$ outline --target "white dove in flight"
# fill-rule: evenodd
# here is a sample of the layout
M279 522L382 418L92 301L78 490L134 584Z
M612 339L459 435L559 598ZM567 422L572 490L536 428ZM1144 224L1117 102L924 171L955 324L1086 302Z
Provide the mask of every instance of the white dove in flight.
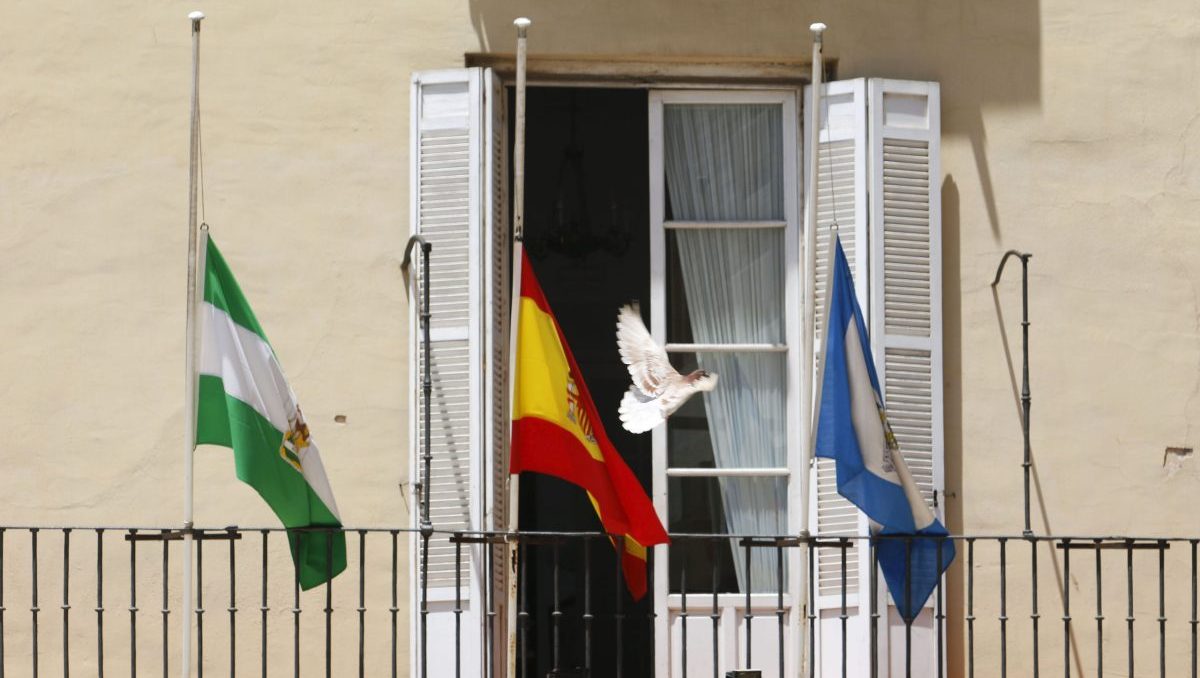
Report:
M624 428L634 434L648 431L664 421L695 393L714 390L718 376L700 369L683 376L673 368L664 349L655 342L641 319L640 313L633 305L625 305L619 310L617 325L617 343L622 360L627 366L633 383L622 399L619 409L619 416Z

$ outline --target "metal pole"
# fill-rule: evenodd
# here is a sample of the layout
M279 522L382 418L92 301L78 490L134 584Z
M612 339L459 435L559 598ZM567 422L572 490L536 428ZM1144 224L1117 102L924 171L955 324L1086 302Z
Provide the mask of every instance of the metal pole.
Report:
M192 605L191 570L193 511L193 472L196 425L197 380L196 375L197 323L196 312L198 159L199 143L199 50L201 21L206 17L200 10L188 14L191 25L192 45L192 82L190 124L188 242L185 383L184 497L183 590L183 612L181 616L181 676L191 676L191 644L192 622L190 612Z
M1022 420L1024 451L1022 464L1024 479L1024 536L1030 536L1034 533L1031 528L1030 499L1031 448L1030 439L1030 406L1031 402L1029 380L1028 335L1029 324L1028 315L1028 285L1027 264L1033 254L1010 250L1005 253L998 266L992 285L994 289L998 284L1006 263L1010 257L1017 256L1022 262L1022 349L1023 353L1021 402L1022 406Z
M427 669L428 563L429 542L433 531L430 515L431 437L431 399L432 391L431 368L431 327L430 296L431 292L430 267L431 244L419 234L413 234L407 242L401 269L407 280L411 264L412 252L415 245L420 244L422 256L421 297L419 317L422 329L422 348L423 358L422 393L423 406L422 465L420 516L421 559L420 582L420 649L419 664L422 677L427 675Z
M803 362L801 372L801 432L802 454L800 472L805 486L802 493L800 531L806 537L809 533L808 491L813 485L811 478L814 403L812 402L815 334L815 286L818 166L820 131L820 103L823 72L823 33L828 26L820 22L809 25L813 35L811 81L811 110L807 141L809 150L806 188L804 295L804 315L802 345ZM806 594L806 608L814 603L811 595L807 595L811 588L803 584L812 574L801 559L801 567L805 569L801 576L801 585ZM800 668L812 660L812 649L805 644ZM805 620L811 623L812 615L805 615Z
M514 241L510 320L510 383L509 390L510 404L515 394L516 340L518 330L523 256L525 164L526 91L527 55L527 30L532 22L529 18L521 17L513 21L517 31L517 58L516 62L514 164L513 217L513 235ZM517 671L516 657L517 641L517 611L516 606L519 550L511 539L507 542L506 641L506 678L515 678ZM518 529L519 507L519 476L507 472L508 485L507 530L512 533Z

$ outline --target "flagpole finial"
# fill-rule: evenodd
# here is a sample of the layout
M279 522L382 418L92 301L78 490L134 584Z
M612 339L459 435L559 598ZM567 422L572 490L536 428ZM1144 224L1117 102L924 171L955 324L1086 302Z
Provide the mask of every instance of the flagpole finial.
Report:
M810 30L814 35L814 40L819 43L822 41L823 33L828 28L826 24L821 22L815 22L810 25Z
M206 15L201 11L197 10L189 13L188 17L192 22L197 23L205 18Z
M525 37L525 32L532 23L530 19L526 17L519 17L513 21L513 25L517 28L519 37Z

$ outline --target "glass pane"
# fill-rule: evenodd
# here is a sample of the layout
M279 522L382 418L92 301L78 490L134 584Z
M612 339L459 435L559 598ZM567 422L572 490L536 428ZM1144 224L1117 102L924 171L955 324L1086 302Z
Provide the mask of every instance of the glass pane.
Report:
M712 478L668 478L668 529L673 533L705 533L768 536L787 534L787 479L782 477ZM671 547L670 568L671 592L679 592L682 586L683 569L687 569L688 591L712 591L713 568L715 567L720 592L743 592L747 576L745 548L739 545L739 539L719 540L714 552L713 540L676 538ZM775 591L778 558L773 548L751 548L750 575L751 592Z
M664 159L670 212L674 220L705 221L784 220L782 109L780 104L669 104L664 107Z
M668 230L668 279L667 283L668 341L675 343L784 343L786 327L786 311L784 303L785 243L783 229L723 229L719 230Z
M667 421L669 467L728 468L777 468L787 466L787 434L786 353L689 353L671 355L672 363L683 374L700 369L716 374L719 382L713 391L694 395Z

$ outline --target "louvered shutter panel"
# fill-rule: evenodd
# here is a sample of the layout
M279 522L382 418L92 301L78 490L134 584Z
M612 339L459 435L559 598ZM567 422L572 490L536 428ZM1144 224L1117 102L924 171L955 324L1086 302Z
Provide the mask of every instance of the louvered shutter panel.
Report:
M903 455L926 501L933 507L944 490L943 452L944 448L942 359L940 177L940 100L938 83L873 79L868 82L871 174L870 218L871 226L872 297L871 334L873 351L890 422ZM929 608L914 625L914 675L933 671L935 651ZM903 648L892 648L892 663L903 662ZM904 628L892 610L889 625ZM932 595L927 608L936 603Z
M867 93L865 79L825 83L821 100L821 127L818 163L815 293L816 347L820 350L823 335L824 307L829 267L828 250L831 231L835 223L855 279L856 292L865 310L868 300L868 192ZM841 675L841 627L842 557L840 549L818 549L814 606L818 614L816 660L822 675ZM835 467L832 460L816 459L813 485L809 497L811 532L822 536L867 534L867 522L858 510L837 492ZM865 544L858 544L846 552L845 579L848 621L848 648L860 648L849 653L849 675L859 675L869 667L862 643L867 640L869 607L859 604L860 583L865 584L868 573ZM805 127L811 125L811 86L805 89ZM807 378L816 379L815 364Z
M508 375L510 340L510 273L512 252L510 247L507 146L507 111L503 83L488 69L484 74L486 98L485 109L486 139L485 170L485 241L484 252L490 263L490 271L485 279L487 304L484 310L488 344L485 394L489 421L485 453L489 482L486 491L486 507L489 513L483 522L488 530L507 530L507 502L506 481L509 465L507 450L511 427L509 414ZM499 544L492 547L491 572L485 573L495 592L507 592L506 546ZM491 603L495 613L492 630L493 638L506 638L506 596L498 594ZM502 673L507 664L502 643L497 642L493 658L496 673Z
M454 654L456 581L463 601L462 629L463 667L480 662L483 593L482 550L465 546L456 571L456 549L444 532L484 529L486 519L489 436L487 352L492 333L485 329L488 285L494 262L483 248L492 241L488 227L494 218L483 202L493 194L487 180L491 167L482 161L490 146L484 112L491 75L479 68L414 73L412 90L411 181L411 227L432 245L430 280L419 279L412 302L410 360L413 444L411 478L421 479L425 407L422 392L424 361L417 310L424 284L430 285L432 398L430 403L432 464L429 486L430 518L437 533L431 538L428 561L429 613L429 663L431 675L445 675L454 670ZM413 539L413 601L418 601L420 579L420 539ZM417 633L419 604L414 604L413 629ZM419 504L414 507L414 524L420 525Z

